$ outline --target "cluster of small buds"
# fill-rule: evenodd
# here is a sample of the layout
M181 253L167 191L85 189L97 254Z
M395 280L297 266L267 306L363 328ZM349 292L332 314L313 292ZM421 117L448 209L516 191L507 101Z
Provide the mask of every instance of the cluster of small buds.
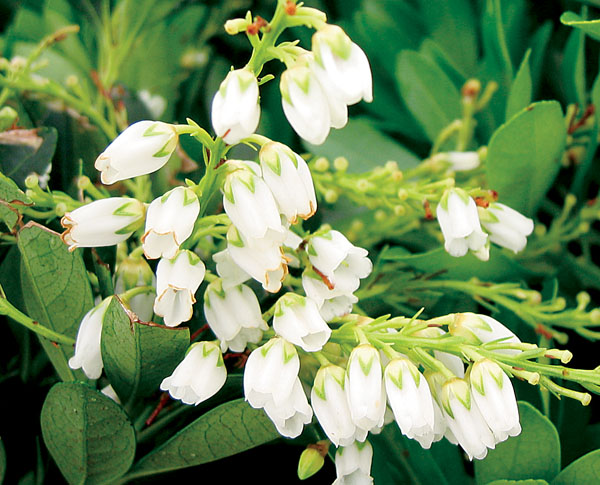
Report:
M437 208L437 217L445 242L445 249L451 256L458 257L464 256L468 251L472 251L475 256L483 261L487 261L489 257L490 242L511 250L516 253L524 249L527 242L527 237L533 232L534 226L533 220L524 216L510 207L500 203L493 202L485 207L478 207L474 199L461 189L453 188L445 192ZM487 233L483 231L481 225L483 225Z

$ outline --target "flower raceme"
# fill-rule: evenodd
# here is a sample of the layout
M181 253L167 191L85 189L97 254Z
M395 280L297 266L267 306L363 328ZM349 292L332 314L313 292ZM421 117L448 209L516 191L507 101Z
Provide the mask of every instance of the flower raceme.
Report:
M163 317L165 325L172 327L190 319L193 313L193 305L196 301L194 295L204 278L205 274L205 266L196 254L187 250L180 250L173 259L162 258L158 263L156 273L157 280L156 284L157 294L154 304L154 310L155 314Z
M481 260L486 261L489 257L488 236L482 231L475 202L467 193L460 189L452 189L444 194L437 208L437 217L445 242L445 249L451 256L458 257L464 256L470 250Z
M230 145L235 144L254 133L258 125L260 115L259 92L258 83L254 74L246 69L237 69L229 72L213 98L211 116L213 127L217 135Z
M192 345L187 352L185 357L169 377L165 378L160 385L160 389L168 392L175 399L181 400L183 403L196 405L211 397L219 391L226 381L227 373L219 347L211 342L199 342Z
M113 197L94 201L65 214L61 221L62 226L66 229L61 236L62 240L68 245L70 252L78 247L98 247L115 245L127 239L138 229L142 226L146 210L143 203L135 199L123 197Z
M148 208L147 212L145 230L142 240L145 256L150 259L155 259L160 257L173 258L178 250L180 245L191 235L200 207L197 196L191 189L184 187L178 187L166 193L152 202Z
M101 172L102 183L109 185L123 180L157 171L166 164L177 145L178 139L178 134L173 126L163 122L143 120L132 124L119 135L99 156L95 162L95 168Z

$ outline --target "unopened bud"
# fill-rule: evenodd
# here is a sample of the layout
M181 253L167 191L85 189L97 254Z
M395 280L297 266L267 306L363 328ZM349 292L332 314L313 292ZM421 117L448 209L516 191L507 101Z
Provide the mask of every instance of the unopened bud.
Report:
M55 215L56 213L57 217L62 218L65 214L67 211L67 207L65 203L63 202L59 202L55 207Z
M363 230L365 226L364 222L358 219L356 219L352 221L352 223L350 229L355 232L359 232Z
M600 323L600 308L595 308L589 313L590 319L592 323L596 324Z
M329 166L329 161L324 157L319 157L314 163L314 169L320 172L324 172L328 170L330 165Z
M407 200L408 196L408 192L406 189L402 188L400 190L399 188L397 195L399 199L400 200L402 201Z
M77 86L79 83L79 78L75 75L70 74L66 79L65 82L67 86L72 87Z
M241 32L244 32L249 25L247 20L243 18L238 18L232 19L227 20L224 27L227 34L231 35L235 35Z
M487 159L488 150L487 146L481 146L477 151L480 161L483 162Z
M394 214L399 217L404 216L406 213L406 208L402 205L397 205L393 207L394 213Z
M578 293L576 297L577 305L578 309L585 309L590 302L591 300L589 293L588 293L584 291Z
M324 464L324 457L319 449L318 445L311 445L304 450L301 455L298 464L297 474L300 480L304 480L312 476L322 468Z
M534 229L534 234L539 237L543 237L547 232L547 228L544 224L540 223L536 223Z
M587 222L581 222L578 227L578 232L582 234L585 234L589 232L590 230L590 224Z
M333 162L335 169L339 171L345 171L348 169L349 163L347 159L347 158L341 156L336 158L335 158Z
M365 179L359 179L357 182L356 186L358 190L362 192L366 192L368 190L369 186L369 182Z
M464 99L468 99L472 100L478 96L481 90L481 82L477 79L468 79L461 89L461 94Z
M545 353L545 357L551 358L558 359L564 364L566 364L570 362L573 356L573 354L568 350L550 349Z
M91 181L88 176L83 175L85 176L80 176L77 180L77 188L81 190L85 189L91 185Z
M390 160L385 163L385 168L389 171L391 172L398 171L398 165L396 161Z
M382 210L379 210L375 212L375 220L379 222L384 222L387 218L387 214L386 212Z
M326 202L331 204L336 203L339 197L338 193L334 190L333 189L329 189L324 194Z
M39 185L39 180L38 176L34 173L30 173L26 178L25 181L25 186L29 189L33 189Z

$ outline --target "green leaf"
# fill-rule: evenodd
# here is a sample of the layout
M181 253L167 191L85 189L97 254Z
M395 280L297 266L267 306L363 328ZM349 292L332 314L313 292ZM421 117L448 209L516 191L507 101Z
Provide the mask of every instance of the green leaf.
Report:
M22 192L12 180L0 172L0 217L5 223L10 231L12 232L20 217L18 206L31 205L32 203L31 199Z
M75 337L81 320L85 314L93 305L93 297L86 270L79 251L69 252L58 234L34 222L30 222L19 231L17 238L19 250L21 254L21 281L27 314L32 318L55 331L71 337ZM58 346L46 339L40 337L40 341L62 380L74 380L74 374L67 364L67 358L72 355L73 349L69 346Z
M486 459L475 462L475 475L477 484L486 484L492 481L501 479L522 480L534 477L550 481L557 475L560 469L560 444L558 434L553 424L535 408L529 403L521 401L519 405L520 420L522 428L521 434L515 437L509 437L507 441L497 444L495 449L489 451Z
M161 381L172 373L175 368L183 359L190 342L189 329L185 327L171 328L152 323L147 323L132 319L118 298L114 297L110 303L103 322L101 346L102 356L106 374L111 384L123 402L139 397L144 397L158 390Z
M461 116L460 99L459 91L444 71L427 57L417 52L407 50L401 52L397 59L396 74L400 93L410 112L426 133L430 141L434 141L442 129Z
M447 54L439 44L429 38L425 38L418 51L435 63L444 71L454 84L455 86L460 87L466 82L468 76Z
M559 475L551 482L551 485L591 484L596 483L600 483L600 450L595 450L585 455L577 460L561 471Z
M530 42L530 47L532 51L530 59L530 67L534 97L538 91L541 76L543 71L544 63L547 47L552 31L553 26L551 21L547 21L539 27L531 37Z
M446 279L468 279L472 277L476 277L484 281L511 281L532 274L500 249L492 246L489 261L483 262L470 253L462 257L454 257L448 254L443 247L422 253L413 254L401 247L392 247L382 252L380 258L384 260L402 262L415 269L428 273L435 273L443 271L438 277Z
M571 11L567 11L562 14L560 18L561 23L579 29L591 37L596 40L600 40L600 19L594 20L586 20L579 15Z
M384 164L387 160L393 160L397 162L400 169L406 169L414 167L420 163L420 159L401 145L383 134L373 126L371 122L361 118L350 120L342 130L332 130L326 141L322 145L317 146L304 142L306 149L318 156L323 156L332 160L339 156L345 156L349 162L349 172L362 172L370 170L376 166ZM372 147L378 147L375 152Z
M241 398L221 405L204 414L140 460L133 468L127 478L135 478L207 463L239 453L274 440L280 436L272 423L262 409L254 409Z
M44 127L28 130L12 130L0 133L0 170L7 176L14 180L21 189L25 189L24 180L32 172L42 175L50 172L52 158L56 149L57 137L57 130L52 127Z
M549 483L545 480L539 479L511 480L507 480L504 479L500 480L496 480L487 484L488 485L546 485Z
M505 119L508 121L514 115L530 104L532 99L532 81L529 63L531 49L528 49L524 57L510 89L509 95L506 106L506 112Z
M488 155L486 163L486 174L489 187L497 191L501 202L529 216L533 215L537 207L553 182L560 168L560 161L566 141L566 133L562 111L559 103L555 101L543 101L531 105L514 116L494 133L488 146Z
M585 35L583 31L573 30L570 34L563 53L560 69L564 95L568 103L577 103L581 106L585 106L586 102L585 50Z
M64 476L70 484L94 484L105 483L120 477L129 469L134 458L136 442L134 429L122 408L109 398L84 383L58 383L49 391L41 411L41 426L43 438L47 448Z

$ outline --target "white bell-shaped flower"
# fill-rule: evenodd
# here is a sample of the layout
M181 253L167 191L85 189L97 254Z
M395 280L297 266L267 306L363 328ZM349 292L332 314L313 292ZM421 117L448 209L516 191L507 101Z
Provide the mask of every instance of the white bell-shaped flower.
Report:
M233 224L229 229L227 235L228 246L227 250L230 257L243 271L262 284L263 288L268 292L275 293L281 289L283 279L288 273L287 263L281 245L279 233L269 232L267 237L255 239L243 237Z
M335 230L330 230L326 232L319 233L311 238L308 244L307 251L310 261L316 271L327 279L330 287L337 288L341 294L351 294L360 286L360 279L366 278L372 272L372 263L368 257L368 250L352 245L343 234Z
M523 250L527 243L527 237L533 232L534 226L533 220L524 216L517 211L501 203L491 203L487 209L480 209L481 222L484 227L489 233L490 241L498 245L509 249L516 253Z
M160 169L166 164L177 145L178 135L174 127L164 122L143 120L132 124L119 135L98 157L95 162L95 168L101 172L102 183L109 185L119 181L142 175L151 173Z
M238 265L234 262L227 248L214 254L213 255L213 260L216 265L216 271L222 281L222 285L225 289L233 287L243 283L252 277Z
M211 116L213 127L217 135L230 145L238 143L255 132L258 125L260 114L259 89L256 77L252 72L246 69L237 69L229 72L213 98Z
M448 380L442 387L442 407L449 428L455 438L471 460L475 458L482 459L487 455L487 450L495 447L496 441L492 432L483 417L472 395L470 387L465 380L457 378Z
M334 92L348 105L354 104L363 99L368 102L372 102L372 76L370 67L367 57L360 47L353 43L340 26L327 24L313 35L312 42L312 50L315 60L315 73L321 84L331 86L330 91Z
M176 187L153 201L148 208L146 219L145 232L142 238L144 252L147 258L154 259L161 257L170 259L174 257L180 246L191 234L199 212L200 206L197 196L191 189L184 187Z
M373 449L369 441L365 440L364 442L355 442L348 446L339 447L336 451L335 459L336 479L332 485L373 485L373 479L370 475L373 455Z
M211 397L219 391L226 381L227 373L219 347L213 342L199 342L192 345L187 352L185 357L168 378L164 378L159 388L164 391L168 391L172 398L180 400L185 404L196 405Z
M299 136L310 143L316 145L322 144L328 136L332 124L328 99L320 83L309 65L312 58L301 56L295 65L285 70L281 76L280 87L283 110L290 124Z
M311 173L304 159L283 144L275 142L267 142L261 149L259 155L263 178L273 195L279 209L280 213L284 215L289 223L294 224L298 218L307 219L315 213L317 207L317 203Z
M302 279L303 288L307 296L315 302L319 308L320 315L327 321L337 317L345 315L351 312L354 303L358 302L358 298L350 292L343 292L342 284L330 289L320 276L310 270L306 270L303 274Z
M473 397L484 419L494 435L496 442L504 441L510 436L517 436L521 431L518 408L514 390L509 378L496 363L488 359L482 359L474 363L469 375Z
M429 449L435 437L434 428L434 416L433 398L426 380L413 363L406 358L401 357L392 360L385 368L385 383L389 405L393 411L395 419L402 433L409 438L416 439L424 449Z
M438 154L442 159L450 163L450 169L454 171L470 171L480 166L480 157L478 152L474 151L459 152L455 151Z
M222 280L218 279L208 285L204 297L204 313L207 321L212 331L221 342L221 347L224 352L228 348L235 352L243 352L246 348L248 342L256 343L260 342L264 331L268 328L262 317L260 306L257 298L253 291L246 285L239 285L234 287L224 288Z
M180 250L173 259L162 258L158 263L156 272L157 280L157 295L154 305L155 314L163 317L166 326L176 326L192 318L195 299L195 293L203 280L205 275L205 266L198 256L189 250Z
M105 299L99 304L86 313L80 324L76 340L74 354L69 360L68 365L73 369L77 369L81 368L89 379L98 379L102 373L103 363L101 352L101 336L104 317L112 298L110 297Z
M264 410L274 424L281 435L290 438L297 438L302 432L304 425L308 424L312 421L313 411L309 404L301 383L299 378L295 378L291 393L286 400L277 406L271 401L265 404Z
M510 330L492 317L486 315L470 313L459 313L455 314L453 322L449 326L449 330L451 334L464 337L471 343L478 344L496 341L500 341L503 343L521 343L520 339ZM521 353L521 350L513 349L499 349L494 352L515 355Z
M345 373L344 368L331 364L320 368L316 375L311 393L311 402L315 415L328 438L337 446L349 446L356 440L363 442L366 438L367 431L357 427L352 420L345 386Z
M273 328L276 333L295 345L297 345L307 352L314 352L320 350L327 342L331 334L331 329L323 319L319 313L316 303L308 298L292 293L287 293L278 300L275 306L275 311L273 319Z
M223 203L225 211L232 222L243 236L250 239L258 239L268 237L274 232L280 243L285 239L285 230L282 224L277 204L269 188L260 175L261 171L258 164L251 162L231 161L227 163L236 168L227 175L223 189Z
M73 250L78 247L91 247L112 246L127 239L138 229L142 226L145 214L145 207L143 203L135 199L122 197L114 197L94 201L65 214L61 220L62 226L66 229L61 236L62 240L69 245L69 250Z
M354 348L349 357L346 376L346 389L351 417L356 426L366 431L383 425L386 406L386 396L379 353L376 348L369 344L361 344Z
M459 189L452 189L445 193L437 208L437 217L445 242L445 249L453 257L465 256L469 249L481 260L487 260L489 256L489 250L487 246L487 235L481 229L477 208L474 200L465 192Z

